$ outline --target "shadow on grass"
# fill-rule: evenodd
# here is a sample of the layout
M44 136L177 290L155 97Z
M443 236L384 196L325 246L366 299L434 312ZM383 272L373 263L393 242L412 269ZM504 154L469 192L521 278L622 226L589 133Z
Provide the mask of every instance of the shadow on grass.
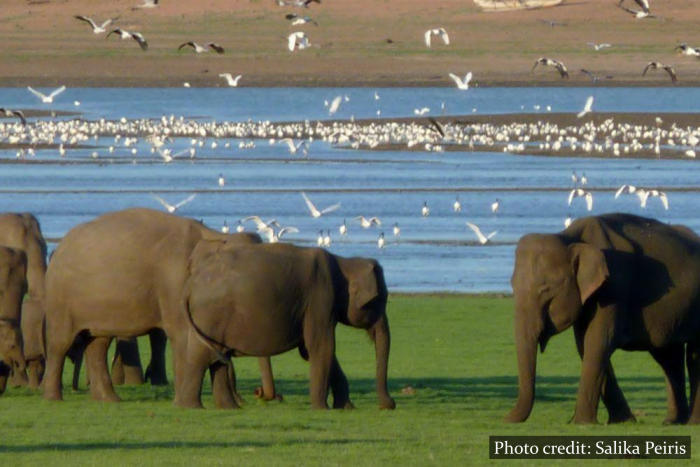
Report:
M293 446L299 444L307 445L316 444L321 446L332 445L349 445L373 443L384 443L390 441L389 439L374 439L329 439L313 440L305 439L277 440L273 442L250 441L228 442L197 442L193 441L173 442L162 441L152 442L126 442L122 443L116 442L74 443L51 443L31 445L0 446L0 453L32 453L44 451L55 451L59 452L68 451L120 450L162 449L197 449L220 448L264 448L283 445Z

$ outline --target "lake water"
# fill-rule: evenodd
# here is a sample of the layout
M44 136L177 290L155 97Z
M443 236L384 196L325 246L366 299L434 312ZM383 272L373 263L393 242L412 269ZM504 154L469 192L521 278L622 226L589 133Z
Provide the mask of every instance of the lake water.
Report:
M36 150L36 155L17 161L15 149L0 151L0 211L32 211L40 220L45 236L58 239L74 226L109 211L136 206L161 208L151 192L173 202L197 192L197 198L177 211L219 229L225 220L232 227L242 217L255 215L300 229L287 240L304 245L315 244L319 230L331 230L333 254L376 257L382 264L391 291L509 292L515 243L525 232L559 232L565 218L588 215L582 199L567 207L572 172L585 173L594 196L594 214L621 210L686 225L700 232L700 220L696 214L700 195L697 163L692 160L630 160L611 158L553 158L479 152L432 153L395 151L377 152L336 148L317 140L310 145L307 159L289 154L285 146L256 140L254 148L239 149L240 140L207 140L194 159L178 159L168 164L157 162L143 137L136 145L136 156L109 137L87 142L94 147L70 150L67 159L78 163L63 163L56 149ZM451 88L184 89L85 89L68 89L51 104L42 104L25 89L0 89L0 107L77 111L83 119L155 118L172 115L204 121L310 120L330 118L323 102L339 95L349 97L333 118L373 118L380 109L382 117L412 117L415 108L430 107L430 115L448 114L542 112L578 112L589 94L595 96L594 110L636 112L700 112L700 88L476 88L463 93ZM656 199L650 199L646 210L631 196L614 199L613 190L625 182L645 187L665 187L671 207L667 212ZM339 202L342 208L317 220L309 216L300 192L305 191L319 208ZM480 246L464 222L479 224L485 232L498 231L490 245ZM380 217L382 227L363 230L353 218L360 215ZM165 144L175 152L190 147L190 139L179 138ZM387 247L380 251L375 243L380 232L385 232ZM346 219L350 234L341 238L337 228ZM395 240L391 232L395 222L401 226L401 240ZM451 211L457 195L463 206L461 214ZM420 214L424 202L432 210L426 219ZM228 180L222 189L216 183L220 173ZM490 204L499 199L500 211L491 213ZM107 151L109 145L117 147L111 156ZM105 162L109 156L119 163Z

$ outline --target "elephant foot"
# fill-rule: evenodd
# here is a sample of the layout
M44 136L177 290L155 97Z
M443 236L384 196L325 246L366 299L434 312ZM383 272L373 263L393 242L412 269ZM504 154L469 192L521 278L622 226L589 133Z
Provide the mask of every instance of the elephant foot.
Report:
M380 402L380 409L385 410L392 410L396 408L396 404L393 398L389 397L387 398L383 398Z
M637 421L634 415L631 412L626 414L610 415L608 420L607 423L610 424L614 424L630 422L635 422Z
M700 416L692 416L688 419L687 424L692 425L696 425L700 424Z
M671 417L669 416L663 421L663 425L682 425L690 422L687 416L684 417L680 416Z
M63 401L62 396L60 393L50 392L45 391L43 395L43 398L50 401Z
M177 398L174 402L174 405L178 407L192 409L203 409L203 405L202 405L201 401L195 400L177 400Z
M259 385L254 391L255 397L260 400L265 401L273 401L271 400L283 401L283 398L282 394L276 392L271 395L269 394L265 394L263 387Z
M585 416L575 415L571 421L575 424L598 424L597 418L594 416Z
M336 403L334 401L334 405L333 408L336 409L341 409L350 410L355 409L355 408L354 404L349 400L345 400L347 401Z

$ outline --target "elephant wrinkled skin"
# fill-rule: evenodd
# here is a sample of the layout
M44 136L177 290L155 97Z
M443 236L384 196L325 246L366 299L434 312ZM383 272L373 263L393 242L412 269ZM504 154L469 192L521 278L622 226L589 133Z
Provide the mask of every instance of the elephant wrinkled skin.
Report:
M303 248L285 244L263 244L239 246L209 255L194 264L184 291L183 306L190 322L184 377L176 383L176 405L188 407L201 407L200 393L204 371L213 365L224 365L230 355L271 356L296 348L310 361L310 388L312 408L327 408L328 389L332 389L335 408L351 407L347 380L335 356L335 327L338 322L368 331L375 343L377 388L381 408L393 409L396 405L386 389L390 338L386 309L387 292L381 266L372 259L337 257L320 248ZM217 405L228 407L236 406L231 401L217 398Z
M698 390L700 369L700 239L691 230L681 226L670 226L651 219L625 214L608 214L578 219L559 234L529 234L521 238L517 245L512 283L515 303L515 335L519 372L519 393L516 405L505 419L509 422L521 422L527 419L534 404L536 356L538 342L543 352L550 337L573 325L582 364L574 421L578 423L595 423L599 399L603 400L609 414L609 422L620 422L634 419L615 377L609 358L615 349L647 350L660 365L666 375L668 398L667 423L700 423L700 404ZM684 357L686 357L690 384L690 408L685 391Z
M230 243L259 243L261 238L254 234L223 234L208 228L200 222L149 209L135 208L106 214L90 222L77 226L67 233L55 251L46 273L46 318L47 362L44 386L44 397L53 400L62 399L61 375L66 354L78 335L87 338L85 352L92 397L99 400L117 401L107 368L106 354L109 343L114 336L126 338L163 331L172 342L176 383L178 379L188 328L180 306L183 285L189 274L189 256L198 244L208 244L214 249ZM164 347L153 351L151 365L164 373Z
M4 392L11 372L25 379L18 382L26 384L26 375L25 370L26 362L24 357L20 324L20 317L22 300L26 290L26 254L21 250L0 246L0 395Z

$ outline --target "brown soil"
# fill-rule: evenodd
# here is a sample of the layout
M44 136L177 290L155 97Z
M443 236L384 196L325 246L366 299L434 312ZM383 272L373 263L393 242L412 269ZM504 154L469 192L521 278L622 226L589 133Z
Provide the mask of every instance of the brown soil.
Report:
M647 62L656 60L676 66L680 85L700 85L700 59L675 54L674 47L682 41L700 47L700 8L695 0L652 1L652 11L663 19L637 20L615 6L618 0L566 0L562 6L537 10L484 14L469 0L325 0L306 9L277 6L274 0L164 0L157 9L133 11L129 8L141 0L113 0L105 3L92 0L3 0L0 33L4 43L0 55L0 85L179 86L186 80L194 86L223 86L219 72L243 73L242 86L310 86L329 85L408 86L414 85L451 86L448 71L462 75L472 70L478 86L515 85L538 86L565 85L590 85L590 80L578 71L582 68L615 78L598 83L605 86L670 85L668 75L659 71L640 76ZM92 34L88 25L73 18L78 13L101 20L119 15L117 26L143 33L151 47L143 53L134 41ZM540 69L530 72L534 60L542 55L562 60L569 68L571 79L562 81L555 71ZM177 52L178 45L189 40L220 43L226 50L225 55L207 54L195 55L190 49ZM293 30L305 30L314 47L291 54L286 48L286 36ZM437 44L430 50L423 44L423 31L440 25L447 29L452 45ZM290 12L312 16L320 24L292 27L283 17ZM609 42L614 46L596 53L586 42ZM550 26L541 20L555 21L564 25Z

